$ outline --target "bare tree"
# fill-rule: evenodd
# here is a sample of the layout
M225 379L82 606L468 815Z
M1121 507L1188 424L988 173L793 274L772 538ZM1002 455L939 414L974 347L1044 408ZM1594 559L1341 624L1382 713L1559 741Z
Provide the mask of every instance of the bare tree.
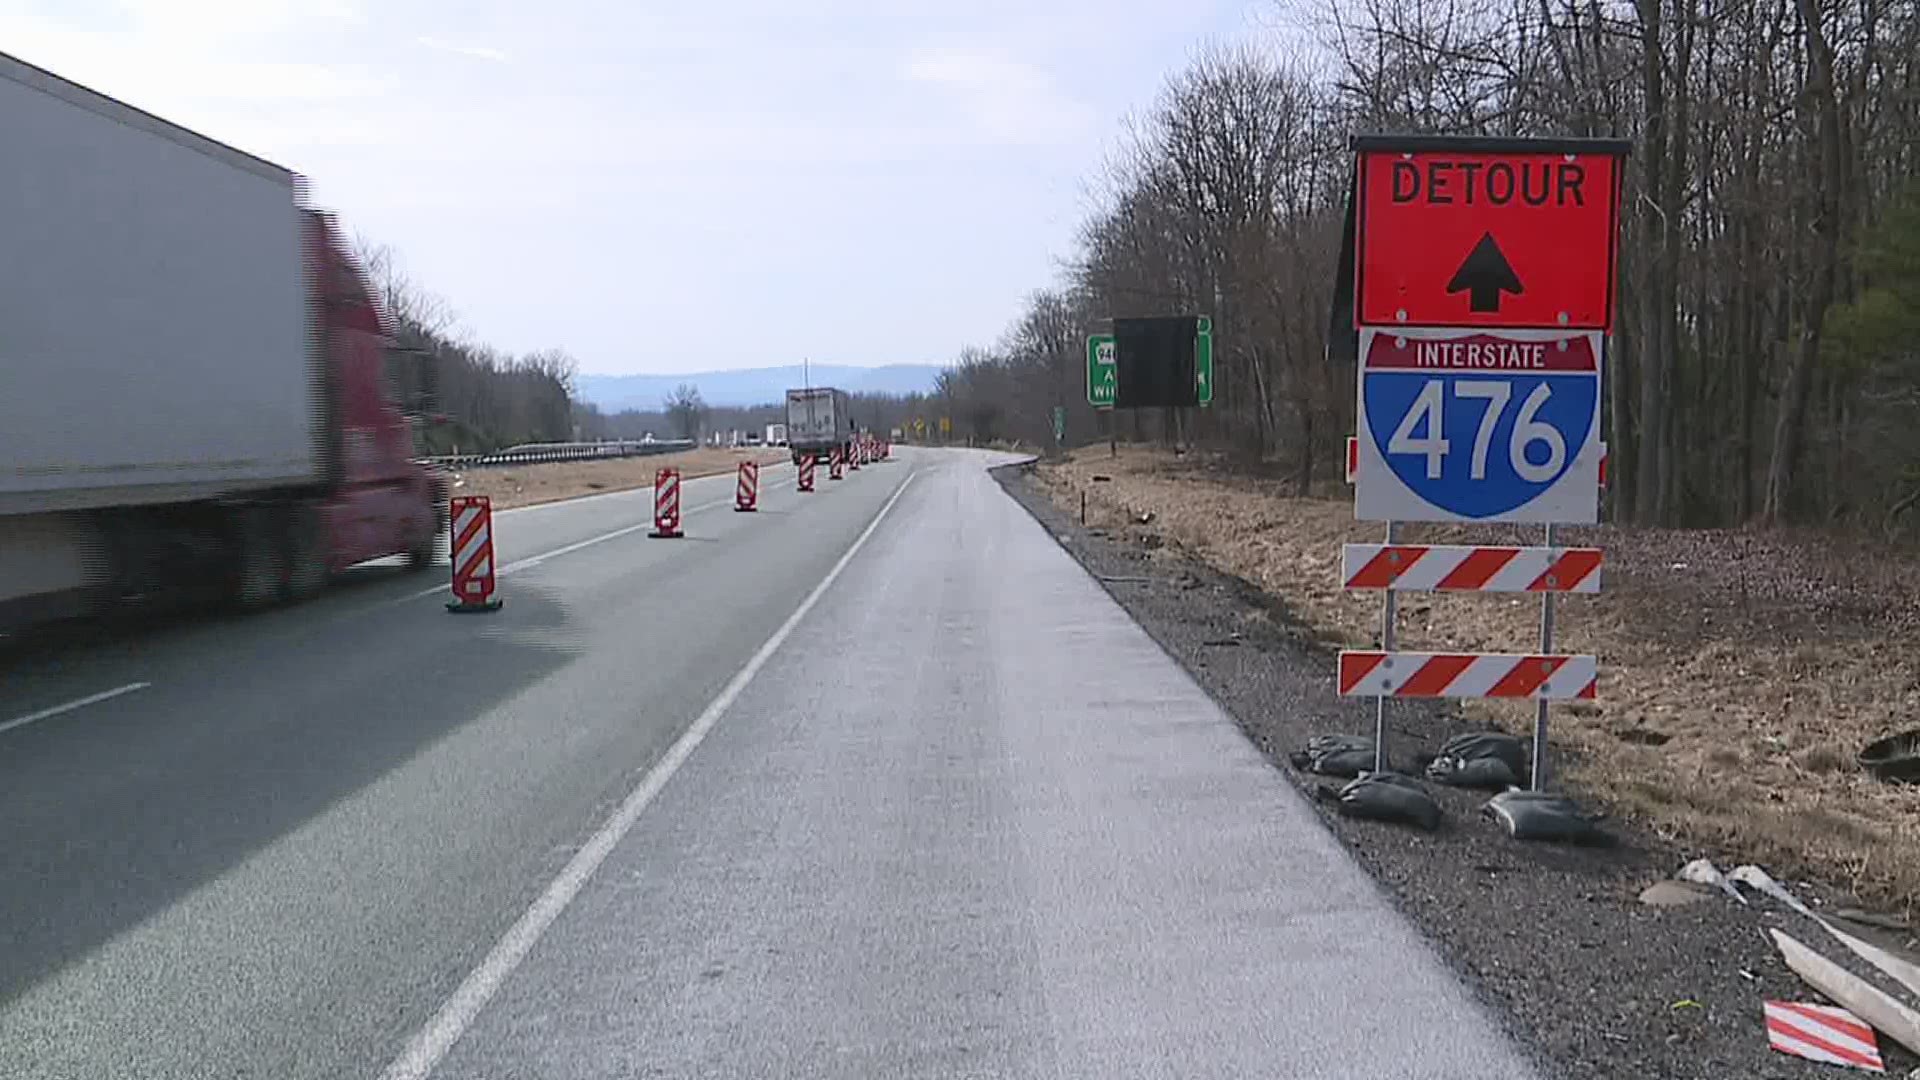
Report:
M700 439L703 422L707 414L707 407L696 385L682 383L664 402L665 411L681 438L695 440Z
M1052 343L1099 331L1115 316L1188 312L1215 316L1216 403L1187 427L1201 441L1288 465L1302 487L1338 481L1338 441L1353 429L1352 368L1328 361L1331 288L1352 164L1344 140L1353 131L1624 136L1633 146L1623 215L1620 306L1608 353L1606 406L1615 516L1664 525L1795 519L1881 526L1920 501L1920 351L1898 304L1904 237L1920 235L1920 211L1905 213L1902 193L1920 167L1920 7L1908 0L1390 0L1328 1L1313 25L1336 60L1325 72L1258 47L1205 51L1170 77L1155 102L1132 118L1092 185L1094 200L1060 285L1033 295L992 354L969 353L942 391L963 415L991 395L994 425L1022 438L1042 438L1048 405L1080 398L1080 359ZM1165 417L1120 417L1120 435L1158 436Z

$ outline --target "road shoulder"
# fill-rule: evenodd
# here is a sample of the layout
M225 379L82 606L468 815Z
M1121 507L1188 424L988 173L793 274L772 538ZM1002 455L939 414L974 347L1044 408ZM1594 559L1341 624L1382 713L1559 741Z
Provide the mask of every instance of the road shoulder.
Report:
M1448 820L1437 834L1343 818L1316 804L1322 819L1517 1037L1554 1064L1550 1074L1569 1078L1769 1076L1805 1075L1767 1049L1761 1003L1764 998L1806 999L1809 995L1760 934L1761 916L1718 901L1681 908L1649 908L1635 899L1643 886L1673 873L1681 856L1656 838L1614 826L1622 842L1608 850L1516 844L1477 814L1485 796L1433 786ZM1168 549L1146 547L1138 537L1082 527L1017 466L994 471L1001 484L1236 720L1279 770L1307 792L1327 780L1303 776L1284 760L1314 734L1371 732L1371 705L1334 696L1332 658L1279 602L1256 588ZM1393 712L1390 737L1402 761L1466 726L1442 710L1413 706Z

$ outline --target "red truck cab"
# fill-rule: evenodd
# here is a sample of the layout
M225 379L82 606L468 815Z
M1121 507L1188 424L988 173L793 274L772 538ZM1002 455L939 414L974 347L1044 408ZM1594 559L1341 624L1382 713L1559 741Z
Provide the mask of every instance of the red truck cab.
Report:
M324 399L334 414L323 427L334 442L329 454L334 483L321 506L327 571L336 573L361 562L405 552L416 567L429 564L443 523L448 492L446 474L416 458L414 421L395 399L389 374L395 343L387 314L381 311L358 264L347 251L330 217L318 211L305 210L306 237L316 295L319 356L326 392Z

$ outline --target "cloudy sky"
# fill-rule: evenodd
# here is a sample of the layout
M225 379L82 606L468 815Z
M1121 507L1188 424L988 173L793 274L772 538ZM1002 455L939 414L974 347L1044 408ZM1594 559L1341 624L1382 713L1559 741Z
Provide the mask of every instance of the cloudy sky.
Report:
M1272 0L544 0L0 0L0 49L309 175L316 197L358 232L397 249L409 274L454 304L469 334L513 352L562 345L592 372L671 372L820 360L865 364L948 360L964 344L990 342L1016 313L1023 293L1051 280L1087 204L1085 182L1114 141L1123 113L1148 105L1162 80L1198 46L1267 32Z

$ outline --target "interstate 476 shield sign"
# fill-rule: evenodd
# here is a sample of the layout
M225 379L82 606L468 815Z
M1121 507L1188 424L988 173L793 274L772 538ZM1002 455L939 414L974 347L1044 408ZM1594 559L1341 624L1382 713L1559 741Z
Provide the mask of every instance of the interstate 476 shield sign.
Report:
M1600 464L1606 448L1599 439L1602 333L1580 331L1424 329L1363 329L1360 340L1358 469L1355 479L1357 520L1592 524L1598 519Z

